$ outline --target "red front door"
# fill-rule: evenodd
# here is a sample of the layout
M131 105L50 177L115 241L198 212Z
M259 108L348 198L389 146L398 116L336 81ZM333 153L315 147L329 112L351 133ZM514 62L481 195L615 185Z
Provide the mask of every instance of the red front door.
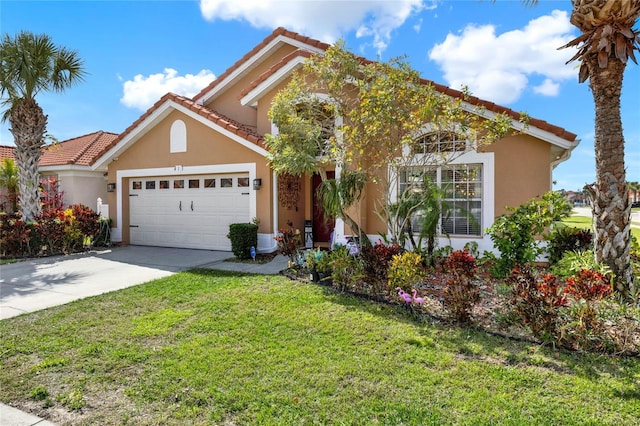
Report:
M331 232L333 232L335 224L334 218L328 217L326 216L320 200L317 198L317 190L322 180L320 175L314 173L312 180L313 202L313 224L314 242L330 242ZM327 172L327 178L333 179L335 175L334 172Z

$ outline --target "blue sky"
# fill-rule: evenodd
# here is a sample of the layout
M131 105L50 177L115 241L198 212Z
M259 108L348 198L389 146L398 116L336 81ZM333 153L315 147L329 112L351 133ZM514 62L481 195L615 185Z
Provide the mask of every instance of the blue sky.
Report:
M88 74L84 83L61 94L41 94L37 99L49 117L48 131L60 141L99 130L122 132L168 90L191 97L279 26L328 42L344 39L349 49L368 58L385 60L402 54L425 78L457 88L464 84L476 95L563 127L576 134L581 141L569 160L554 169L555 187L575 190L594 180L595 168L593 144L594 124L594 107L588 84L577 84L577 66L564 64L573 52L556 49L579 33L569 22L571 7L570 0L543 0L531 8L518 1L467 0L463 1L399 0L315 1L231 0L127 1L54 1L0 0L0 31L12 35L21 30L49 34L56 43L77 50L84 61ZM625 73L622 100L623 127L625 132L627 180L640 182L640 67L630 62ZM13 145L13 140L6 122L0 126L0 145Z

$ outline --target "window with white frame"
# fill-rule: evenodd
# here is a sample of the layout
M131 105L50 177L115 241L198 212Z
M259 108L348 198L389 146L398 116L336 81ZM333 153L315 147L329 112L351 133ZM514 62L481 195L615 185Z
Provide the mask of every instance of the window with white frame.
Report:
M402 193L407 190L421 190L426 179L436 183L442 190L444 194L444 201L448 207L448 213L440 219L441 232L453 235L482 236L482 206L483 164L457 164L450 165L427 167L412 167L403 169L400 173L398 192ZM418 226L416 222L412 226L414 232L419 232Z
M458 152L465 152L469 147L470 142L466 136L450 131L430 131L413 140L412 150L414 154L440 154Z

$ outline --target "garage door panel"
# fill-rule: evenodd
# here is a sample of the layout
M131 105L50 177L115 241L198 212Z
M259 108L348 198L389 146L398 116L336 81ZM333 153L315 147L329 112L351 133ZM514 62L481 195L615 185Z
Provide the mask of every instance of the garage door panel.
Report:
M224 250L230 250L230 242L226 236L231 223L249 222L249 187L238 187L239 178L244 178L241 184L246 185L248 181L248 174L232 175L146 178L132 179L130 188L133 195L130 199L130 238L132 244ZM165 189L147 189L146 183L153 180L157 182L149 187L161 188L158 181L169 180L169 187ZM183 180L185 185L194 185L198 188L174 188L172 180ZM208 179L216 179L217 187L205 187L204 182ZM221 188L221 179L225 179L225 185L232 181L234 186Z

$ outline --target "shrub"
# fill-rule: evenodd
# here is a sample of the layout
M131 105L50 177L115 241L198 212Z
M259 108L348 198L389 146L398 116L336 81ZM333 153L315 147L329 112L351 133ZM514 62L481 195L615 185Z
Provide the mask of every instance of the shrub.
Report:
M591 250L586 250L584 251L571 251L564 253L563 257L554 265L551 268L551 272L561 277L570 277L575 275L580 271L584 269L594 270L606 275L611 274L610 270L607 265L596 263L594 252Z
M87 237L93 240L94 237L99 233L100 227L99 221L100 217L97 213L88 207L81 204L76 204L69 207L71 208L75 223L83 237Z
M228 237L231 241L231 246L233 254L240 259L251 259L251 247L257 247L257 234L258 226L252 223L236 223L234 224L230 224L230 228Z
M568 216L571 208L565 198L558 193L548 192L539 199L533 199L517 208L507 207L512 213L508 215L502 215L496 218L488 233L495 246L500 252L500 257L492 271L496 276L501 277L508 275L515 265L522 265L535 261L538 255L543 251L535 240L535 236L542 236L545 229L554 222Z
M49 254L58 254L64 252L63 248L65 244L65 229L70 223L71 218L65 215L63 210L48 209L42 211L36 218L36 223L35 228L39 237Z
M592 247L593 234L587 230L572 227L562 226L557 226L548 237L549 264L552 265L558 262L563 257L566 252L573 251L582 251L591 249Z
M604 323L599 319L595 302L612 294L611 280L600 272L588 269L583 269L574 276L567 278L567 285L565 290L575 301L570 312L568 323L565 327L565 340L571 342L571 346L576 349L601 350L603 345L602 333L604 329Z
M365 246L362 248L361 257L363 265L364 278L371 287L370 292L372 296L380 296L385 293L388 274L389 265L393 256L401 253L401 249L399 245L395 244L391 245L387 245L380 241L372 246Z
M348 290L360 292L359 285L364 276L362 263L359 258L350 254L349 250L346 246L342 246L331 252L330 256L329 265L332 271L331 276L334 286L343 291Z
M295 259L298 249L302 242L301 239L300 230L293 230L293 223L289 221L288 224L289 228L285 230L280 230L278 235L274 239L276 240L278 247L278 252L288 257L291 264L295 263Z
M0 252L2 256L12 257L21 256L27 253L29 246L28 246L31 230L18 213L8 214L4 213L0 215Z
M470 323L472 308L480 301L480 288L471 280L475 277L476 265L474 257L466 250L458 250L452 252L446 260L444 266L448 275L444 297L444 304L457 322Z
M389 265L388 276L388 284L390 288L400 287L407 292L410 292L414 285L420 283L424 278L426 274L423 265L423 260L420 254L413 252L405 252L405 253L393 255Z
M511 305L521 318L523 323L530 328L534 336L547 340L557 339L560 309L568 303L561 281L554 274L545 274L540 280L528 265L523 266L519 265L514 268L507 281L512 286L511 299Z

